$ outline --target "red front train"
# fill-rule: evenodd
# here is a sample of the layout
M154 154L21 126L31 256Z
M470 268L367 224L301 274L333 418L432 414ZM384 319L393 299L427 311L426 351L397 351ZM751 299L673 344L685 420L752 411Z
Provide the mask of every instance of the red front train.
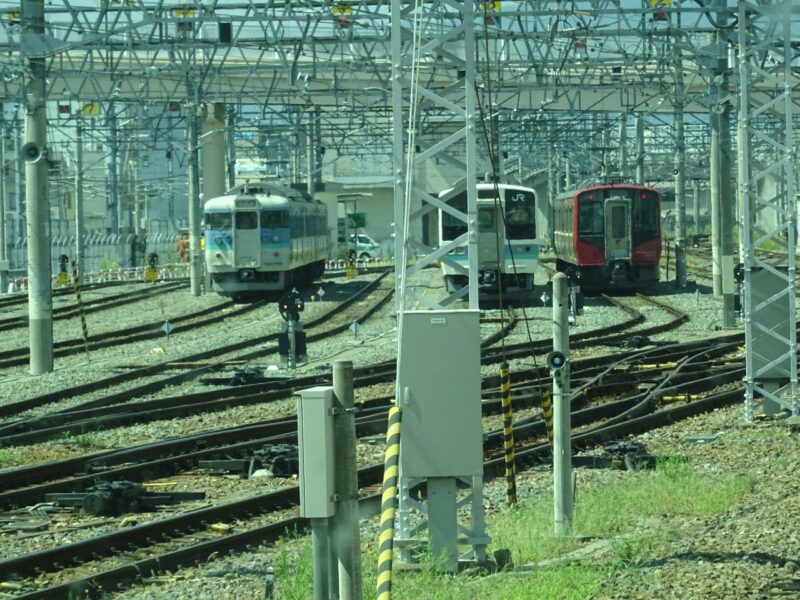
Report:
M556 268L562 272L579 274L581 287L585 289L635 289L655 283L659 280L659 262L662 249L660 227L660 196L656 190L639 186L616 184L597 186L562 194L556 198L553 209Z

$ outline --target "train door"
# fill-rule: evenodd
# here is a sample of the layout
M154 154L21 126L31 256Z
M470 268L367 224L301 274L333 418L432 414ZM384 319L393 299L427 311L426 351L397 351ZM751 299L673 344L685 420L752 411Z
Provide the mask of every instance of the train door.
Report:
M491 267L499 266L498 247L498 230L499 226L498 221L497 208L493 205L478 206L478 252L479 268L483 269ZM502 252L502 247L499 251Z
M620 198L607 199L604 205L605 230L604 234L605 250L605 257L607 262L631 259L631 205L629 200Z
M260 262L260 236L258 212L254 210L252 211L239 211L235 212L234 226L234 241L233 246L235 267L258 267Z

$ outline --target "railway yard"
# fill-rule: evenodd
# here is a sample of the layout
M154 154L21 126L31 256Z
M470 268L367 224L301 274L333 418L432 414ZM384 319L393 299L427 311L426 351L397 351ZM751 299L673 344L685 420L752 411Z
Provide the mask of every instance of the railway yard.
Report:
M332 276L304 291L309 362L290 373L281 367L275 340L281 318L274 303L236 304L210 293L193 299L182 282L118 285L85 290L89 356L82 341L80 321L68 296L55 296L55 340L64 350L51 374L33 378L13 360L25 355L24 304L3 296L0 396L0 503L3 544L0 559L0 598L45 598L104 592L114 598L263 598L268 565L275 566L275 598L288 598L285 563L302 550L303 540L275 543L288 532L303 531L298 516L296 478L256 452L267 444L280 449L296 441L293 390L329 382L332 362L346 359L354 364L360 492L364 515L374 515L381 477L387 410L394 391L395 328L392 277L376 271L351 278ZM794 503L797 436L783 420L767 419L745 427L742 418L743 330L720 330L720 302L701 284L679 293L668 283L660 283L645 296L589 297L571 329L573 449L580 456L599 456L608 442L640 443L650 452L683 456L700 475L737 474L752 481L752 488L727 511L707 516L658 515L633 527L637 538L667 540L601 578L592 598L758 598L797 594L797 535L787 522ZM523 504L552 495L549 449L540 406L541 388L550 385L541 361L552 344L549 287L540 285L528 306L482 310L483 413L486 496L489 517L505 512L498 364L506 359L511 367L519 496ZM143 483L147 494L189 495L154 509L143 500L123 510L95 512L60 506L48 494L82 494L99 481ZM647 475L617 469L577 468L578 505L582 492ZM583 540L586 555L573 562L602 563L607 550L598 540ZM362 543L374 547L378 524L375 516L362 518ZM220 474L211 460L243 463L245 473ZM508 577L534 577L548 565L519 565ZM364 597L371 597L373 572L364 565ZM439 270L430 270L430 286L442 285ZM403 577L397 576L394 593L403 599ZM536 279L541 285L547 276L543 267Z

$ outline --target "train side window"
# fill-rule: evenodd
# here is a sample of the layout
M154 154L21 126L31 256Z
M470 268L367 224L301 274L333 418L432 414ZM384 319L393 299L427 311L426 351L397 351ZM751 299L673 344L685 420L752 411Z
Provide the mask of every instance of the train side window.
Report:
M285 211L265 211L261 213L261 223L263 228L284 228L288 226L288 213Z
M206 223L206 228L212 230L218 230L231 229L232 220L230 213L218 213L214 212L212 213L206 213L205 221Z
M237 212L235 215L235 221L236 229L241 229L246 230L258 228L258 220L256 212Z

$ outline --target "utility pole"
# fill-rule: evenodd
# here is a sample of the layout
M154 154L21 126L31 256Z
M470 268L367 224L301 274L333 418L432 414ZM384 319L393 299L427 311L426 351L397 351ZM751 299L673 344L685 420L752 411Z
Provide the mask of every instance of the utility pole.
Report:
M733 261L733 197L731 189L731 155L730 122L731 105L728 97L729 71L727 63L727 43L725 37L729 19L726 0L715 0L717 26L714 36L715 46L718 53L714 76L711 86L711 93L713 104L710 118L711 124L711 202L712 224L712 271L714 295L722 297L722 327L730 328L735 327Z
M644 162L645 156L644 127L644 120L643 115L637 113L635 122L636 130L637 153L636 164L636 183L639 185L644 185L645 183Z
M9 266L7 250L6 227L6 213L7 209L6 190L5 154L6 132L4 116L0 113L0 294L6 293L8 289L8 274Z
M26 84L25 109L25 142L22 149L25 160L27 231L28 245L30 371L34 376L53 371L52 293L51 288L51 251L49 229L49 212L45 90L46 65L43 57L31 56L28 63L29 73ZM44 0L23 0L22 6L23 37L44 35Z
M187 73L186 81L188 102L186 115L187 123L188 151L188 209L190 253L190 289L193 296L201 296L202 268L202 258L200 250L200 226L198 176L198 153L197 148L198 142L196 105L191 76Z
M115 104L112 100L107 107L107 125L109 134L110 160L108 166L108 181L109 189L108 210L110 217L110 231L115 234L119 233L121 222L121 207L119 199L118 180L118 173L119 151L117 134L116 130L117 126L115 110Z
M676 287L680 289L686 286L687 269L686 256L686 226L685 185L685 145L684 122L684 88L681 51L677 37L673 40L675 89L675 143L674 166L674 184L676 219L675 230L675 249Z
M75 243L78 283L80 285L85 267L84 262L84 219L83 215L84 201L84 193L83 154L83 124L79 122L76 128L76 152L75 157L76 161L75 186L75 230L76 232Z

